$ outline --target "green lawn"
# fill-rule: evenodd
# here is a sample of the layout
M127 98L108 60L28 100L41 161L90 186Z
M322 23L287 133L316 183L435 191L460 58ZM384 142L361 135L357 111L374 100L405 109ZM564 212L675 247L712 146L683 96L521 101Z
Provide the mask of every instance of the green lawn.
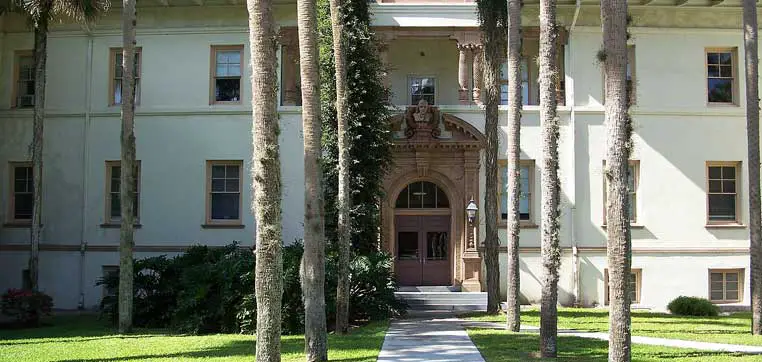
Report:
M762 346L762 336L754 336L750 335L751 325L751 316L749 312L731 314L730 316L708 317L684 317L667 314L636 311L632 313L632 321L633 335L711 342ZM581 331L608 332L608 310L602 309L589 309L559 308L559 318L558 325L559 329L572 329ZM521 320L523 325L539 326L539 311L536 309L522 311ZM467 319L505 323L504 313L495 317L482 314L471 314L463 317Z
M486 329L469 329L468 332L471 338L484 357L487 362L515 362L541 360L536 356L539 349L539 335L535 333L513 333L502 330ZM639 345L635 344L633 348L632 361L640 361L723 362L762 361L762 356L757 356L712 352L706 352L684 349ZM567 361L607 361L607 354L608 342L606 341L567 336L560 336L558 340L558 360Z
M138 330L132 335L117 335L113 329L92 317L58 317L52 326L33 329L17 330L0 330L0 361L18 362L23 361L67 361L237 361L250 361L254 360L255 338L249 335L225 334L197 336L173 335L161 330ZM329 335L329 359L349 362L376 361L389 322L376 322L357 329L347 336ZM283 336L282 361L304 361L303 336Z

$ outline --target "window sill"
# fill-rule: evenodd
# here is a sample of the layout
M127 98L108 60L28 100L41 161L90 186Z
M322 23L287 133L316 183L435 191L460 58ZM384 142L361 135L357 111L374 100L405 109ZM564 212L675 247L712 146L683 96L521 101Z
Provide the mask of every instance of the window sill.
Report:
M16 221L13 221L5 223L3 225L4 228L31 228L32 224L31 222ZM40 227L44 226L40 223Z
M734 102L732 103L711 102L707 102L707 107L714 108L712 107L725 108L740 108L740 105Z
M636 224L631 223L630 226L631 229L644 229L645 227L645 225L641 224ZM600 226L602 227L600 228L606 229L608 225L604 224Z
M224 224L209 223L205 224L202 224L201 227L205 229L244 229L246 225L240 224Z
M536 224L531 222L525 221L521 222L520 221L519 228L522 229L535 229L540 227ZM498 227L501 228L507 228L507 222L505 221L501 221L499 222L498 223Z
M734 300L736 301L730 300L710 300L711 303L717 305L732 305L730 306L737 305L741 305L743 304L743 300Z
M104 223L99 225L102 228L116 229L121 228L121 224L119 223ZM137 229L138 229L142 227L142 224L136 223L132 226Z
M742 229L746 228L746 225L738 223L728 223L726 224L707 224L706 223L705 228L710 229Z
M239 106L243 104L241 101L213 101L209 104L212 106Z

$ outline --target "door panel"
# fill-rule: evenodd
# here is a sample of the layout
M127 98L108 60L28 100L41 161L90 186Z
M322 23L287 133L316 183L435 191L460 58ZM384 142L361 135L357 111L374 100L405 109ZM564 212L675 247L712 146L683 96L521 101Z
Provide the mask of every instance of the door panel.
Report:
M397 216L395 220L396 238L396 260L395 271L400 285L406 286L429 285L451 285L450 273L451 255L451 236L449 231L450 221L450 216Z

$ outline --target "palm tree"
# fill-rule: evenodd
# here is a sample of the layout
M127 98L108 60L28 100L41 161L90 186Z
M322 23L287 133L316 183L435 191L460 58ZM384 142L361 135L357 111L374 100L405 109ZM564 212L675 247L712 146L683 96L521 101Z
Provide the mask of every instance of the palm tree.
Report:
M499 292L499 244L497 224L498 218L498 170L497 163L498 141L498 108L500 101L500 66L505 48L505 30L507 19L506 4L505 0L477 0L479 10L480 26L482 31L484 54L475 53L475 56L483 56L485 65L484 69L485 95L485 133L487 141L485 152L485 213L486 225L485 252L486 280L488 301L487 306L487 313L492 314L498 313L500 301Z
M256 245L255 289L257 309L257 335L255 360L265 362L280 362L281 309L283 289L282 278L283 268L282 247L281 179L278 136L280 132L277 108L276 34L272 0L247 0L247 7L249 15L249 36L251 64L253 153L252 158L253 200L252 209L257 222Z
M34 97L33 120L33 136L30 147L32 152L33 180L33 208L30 237L30 254L29 265L30 281L32 290L37 290L39 286L39 247L41 235L43 160L44 108L45 100L46 74L47 42L50 21L62 17L68 17L79 23L85 24L91 22L99 15L106 12L111 4L108 0L44 0L40 1L6 0L0 3L0 15L11 12L19 13L28 18L34 29Z
M120 333L130 332L132 328L133 292L133 256L135 215L134 210L134 196L136 181L136 148L134 130L135 89L135 50L136 4L135 0L123 0L123 48L122 65L123 79L122 83L123 95L121 107L122 129L121 133L120 192L121 223L120 232L120 253L118 306L119 312L119 323L118 328Z
M743 17L746 84L747 141L748 147L749 194L750 220L750 272L752 301L752 334L757 335L762 334L762 219L760 192L760 156L759 133L759 102L758 79L758 27L756 3L753 1L743 0Z
M607 153L604 174L608 184L606 210L608 271L609 279L609 361L631 361L630 296L628 290L631 262L631 250L628 179L631 127L631 120L628 114L629 101L626 80L627 50L627 0L606 0L601 3L601 12L603 36L603 48L599 57L604 67L605 87L605 121L607 132Z
M324 289L325 269L325 248L321 161L321 123L319 117L320 110L318 45L317 38L317 6L315 0L297 0L297 16L300 56L303 131L304 135L305 207L304 253L300 270L305 312L305 348L307 355L307 361L327 361L327 338Z
M519 248L520 218L519 211L520 189L520 132L522 101L521 82L521 50L522 46L521 31L521 0L508 0L508 70L508 107L507 140L507 193L509 202L507 209L508 260L507 283L507 299L506 320L508 330L516 332L520 331L520 304L519 300L520 284Z
M348 330L350 289L349 272L351 239L350 226L350 214L351 200L349 178L349 155L350 141L348 131L348 121L346 117L348 105L346 91L347 85L346 50L344 36L344 24L341 11L342 7L342 0L330 0L330 7L333 47L334 64L336 76L336 113L338 133L338 160L339 164L338 181L338 244L339 251L338 268L338 280L336 302L336 331L341 334L346 334Z
M541 187L542 208L541 253L543 269L541 299L541 323L540 327L541 343L540 347L542 357L557 357L557 307L560 258L559 235L560 226L559 221L560 183L558 173L558 147L559 129L557 111L556 83L558 78L558 68L556 60L557 52L558 25L556 19L556 0L540 0L540 35L539 58L540 114L543 145L543 153Z

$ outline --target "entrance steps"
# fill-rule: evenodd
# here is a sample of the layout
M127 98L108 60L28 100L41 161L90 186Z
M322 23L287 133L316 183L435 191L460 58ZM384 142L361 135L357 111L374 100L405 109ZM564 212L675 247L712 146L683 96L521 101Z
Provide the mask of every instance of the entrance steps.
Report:
M405 287L399 287L397 292L395 292L395 296L408 304L408 309L413 310L435 310L458 311L486 311L487 303L487 292L462 292L459 286L407 286Z

